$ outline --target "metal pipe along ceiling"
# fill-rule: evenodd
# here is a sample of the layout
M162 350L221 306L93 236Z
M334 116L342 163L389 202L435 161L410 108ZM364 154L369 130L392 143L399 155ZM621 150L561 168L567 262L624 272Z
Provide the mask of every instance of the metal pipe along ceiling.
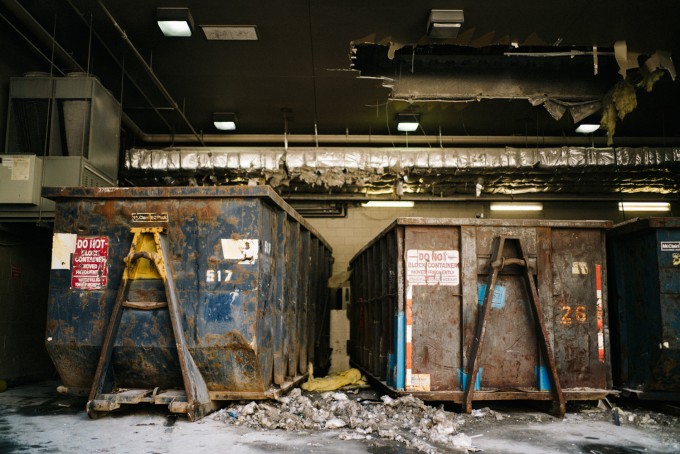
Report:
M154 111L158 117L165 125L169 131L172 131L172 127L165 117L161 114L160 110L151 100L144 90L140 87L135 78L131 76L124 66L116 56L111 49L94 28L92 32L114 63L120 68L122 73L133 86L141 95L147 103ZM136 135L140 135L141 129L123 112L123 123ZM68 4L71 8L81 20L86 27L90 27L90 24L87 22L85 14L81 12L71 0L66 0ZM120 99L121 105L123 104L122 93L123 88L121 86L121 92Z
M74 71L85 72L85 70L75 59L72 54L66 51L58 42L54 40L51 34L43 28L27 10L19 3L13 0L0 0L0 3L10 11L14 16L18 20L29 29L33 37L38 40L38 45L30 38L22 33L10 24L21 37L41 56L42 56L53 69L62 75L69 70ZM122 123L138 137L144 137L144 133L125 112L122 112ZM55 60L61 62L61 66L68 67L68 70L64 70L56 63L50 60L40 49L39 45L49 49L53 47ZM9 23L9 18L2 16L5 21Z
M286 134L285 139L288 143L307 144L336 144L341 145L404 144L440 146L461 145L476 145L481 146L492 145L525 146L529 147L554 145L561 146L595 146L606 147L606 137L592 137L588 136L578 137L550 136L546 137L528 136L444 136L422 135L409 136L403 135L342 135ZM224 135L212 134L201 136L201 144L284 144L284 134L232 134ZM680 145L680 138L666 137L615 137L616 146L673 146ZM147 134L140 131L139 138L146 144L193 144L197 143L196 137L190 134Z
M180 108L175 100L155 74L153 70L148 64L128 37L126 33L121 27L102 2L97 1L101 8L118 32L123 40L128 46L135 56L139 61L149 76L166 100L180 116L186 125L187 125L196 141L205 146L203 139L196 131Z

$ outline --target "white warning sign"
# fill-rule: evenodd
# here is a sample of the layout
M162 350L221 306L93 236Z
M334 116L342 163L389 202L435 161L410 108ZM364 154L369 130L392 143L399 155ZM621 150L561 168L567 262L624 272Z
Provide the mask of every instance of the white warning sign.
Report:
M456 250L408 250L406 260L406 274L407 280L410 285L446 285L451 286L460 285L459 252Z
M671 251L680 252L680 241L662 241L664 242L660 242L660 247L661 251Z
M225 260L238 260L240 264L253 264L257 261L259 252L259 240L255 239L241 239L237 240L233 239L221 239L223 254ZM268 242L265 242L265 250L267 247Z

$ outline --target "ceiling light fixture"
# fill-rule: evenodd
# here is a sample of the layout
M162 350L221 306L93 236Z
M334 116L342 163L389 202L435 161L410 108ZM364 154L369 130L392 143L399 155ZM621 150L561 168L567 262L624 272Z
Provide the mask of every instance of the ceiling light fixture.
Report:
M491 203L490 208L491 211L542 211L543 207L542 203Z
M670 203L666 202L619 202L619 211L661 211L665 212L670 211Z
M596 131L600 128L600 124L594 124L582 123L576 128L576 132L578 133L585 134L592 133Z
M463 10L444 10L434 9L436 10L431 10L427 27L427 33L430 38L437 39L442 39L455 38L458 34L464 22L464 15Z
M236 130L237 120L235 113L219 112L213 114L213 120L215 128L222 131L231 131Z
M363 207L372 207L393 208L410 208L414 207L414 201L370 201L362 204Z
M161 30L166 37L191 37L194 26L193 18L188 8L168 7L158 7L156 10L156 19Z
M419 125L419 121L420 115L413 113L398 113L397 116L397 130L401 132L412 132L417 130Z

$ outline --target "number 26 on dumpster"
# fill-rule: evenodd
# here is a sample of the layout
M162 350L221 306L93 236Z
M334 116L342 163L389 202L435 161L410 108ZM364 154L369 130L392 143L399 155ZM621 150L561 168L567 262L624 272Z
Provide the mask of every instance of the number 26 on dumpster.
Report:
M581 324L586 322L587 318L585 305L578 305L572 306L568 305L564 305L561 307L562 311L561 324L566 325Z

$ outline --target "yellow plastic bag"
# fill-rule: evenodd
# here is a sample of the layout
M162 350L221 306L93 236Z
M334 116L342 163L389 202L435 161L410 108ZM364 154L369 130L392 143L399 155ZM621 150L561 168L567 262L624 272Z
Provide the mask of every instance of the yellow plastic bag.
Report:
M313 391L320 392L337 390L337 389L348 386L357 387L365 387L368 385L358 369L352 368L342 372L332 374L322 378L314 378L312 365L310 363L308 371L309 373L308 381L302 384L301 388L306 391Z

